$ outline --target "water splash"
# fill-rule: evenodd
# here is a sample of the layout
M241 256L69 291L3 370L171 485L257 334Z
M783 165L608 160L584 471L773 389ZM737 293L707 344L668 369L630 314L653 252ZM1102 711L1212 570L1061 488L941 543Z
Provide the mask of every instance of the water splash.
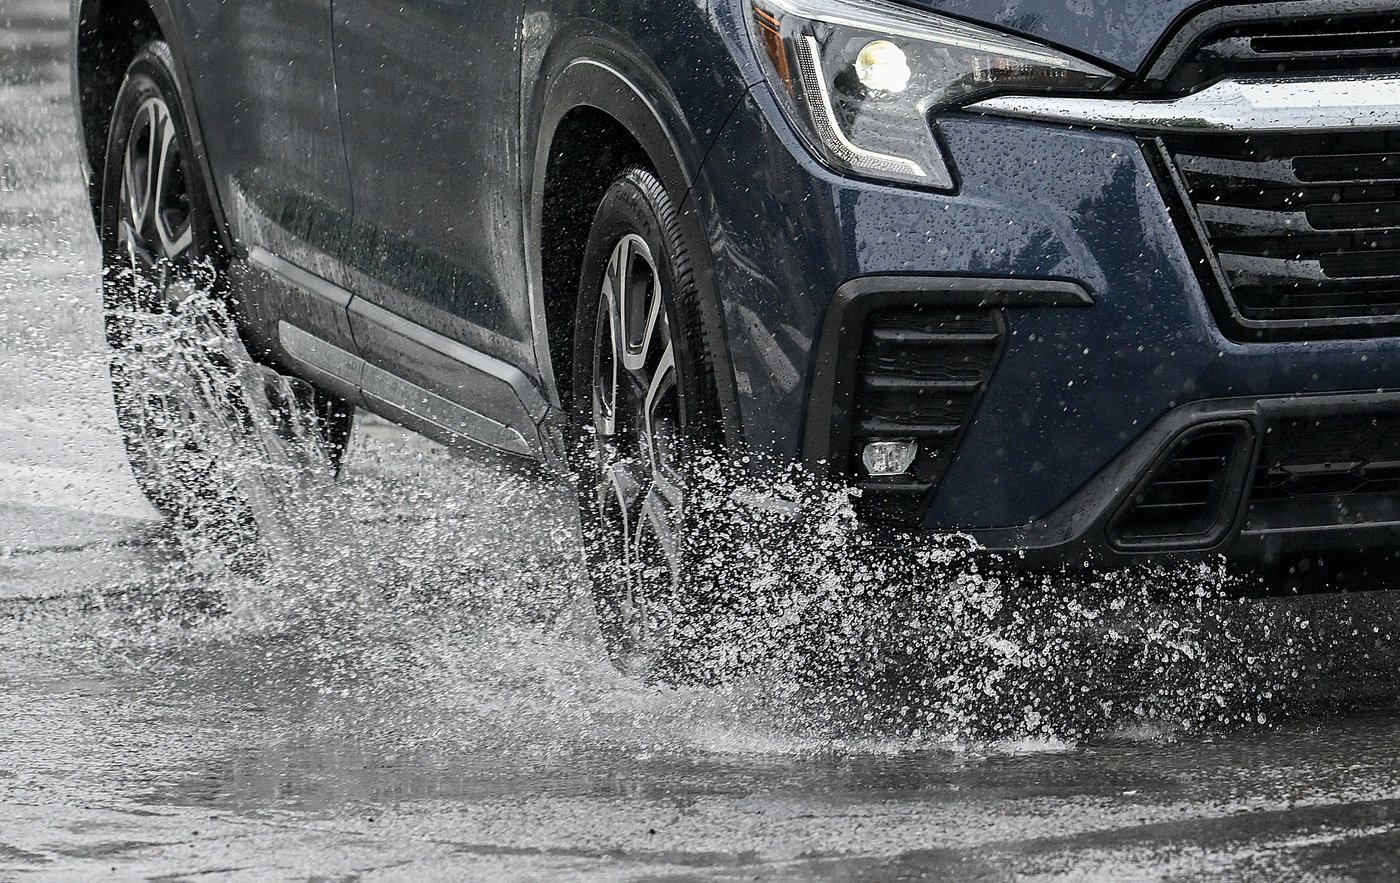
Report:
M1279 707L1298 667L1300 647L1284 622L1253 616L1237 582L1221 564L1142 567L1109 575L1083 571L1031 572L981 551L970 537L951 535L919 541L881 539L856 522L851 492L823 486L797 470L760 493L726 464L711 464L701 497L713 524L724 525L706 540L702 599L671 640L683 676L712 683L747 677L788 708L788 725L811 735L983 740L1078 740L1149 722L1165 731L1188 732L1258 723Z
M822 485L797 470L756 488L749 468L719 462L706 467L697 499L715 526L700 557L705 591L669 648L680 685L643 684L621 677L606 661L591 609L571 491L498 466L462 461L431 445L403 445L362 429L341 482L321 446L305 389L256 365L216 300L195 296L176 315L151 320L127 374L162 408L174 400L184 418L177 432L152 440L151 457L197 450L210 492L188 502L198 516L172 525L161 572L145 583L103 588L77 639L102 648L98 657L167 677L241 680L249 695L337 697L349 732L373 719L380 738L407 744L468 739L506 745L674 745L795 747L1035 740L1049 745L1147 726L1155 732L1189 732L1258 723L1283 704L1297 667L1298 643L1283 624L1252 617L1220 566L1143 569L1115 575L1031 574L990 561L967 537L943 537L912 548L890 548L859 528L849 491ZM232 499L245 530L227 532Z

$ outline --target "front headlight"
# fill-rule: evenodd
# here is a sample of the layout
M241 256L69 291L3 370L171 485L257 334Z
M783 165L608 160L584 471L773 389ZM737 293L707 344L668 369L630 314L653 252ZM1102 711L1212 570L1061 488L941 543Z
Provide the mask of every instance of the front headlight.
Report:
M928 119L932 115L995 93L1099 91L1118 83L1114 73L1035 43L881 0L751 0L758 53L777 92L800 131L818 155L835 168L863 176L939 189L951 189L955 181Z

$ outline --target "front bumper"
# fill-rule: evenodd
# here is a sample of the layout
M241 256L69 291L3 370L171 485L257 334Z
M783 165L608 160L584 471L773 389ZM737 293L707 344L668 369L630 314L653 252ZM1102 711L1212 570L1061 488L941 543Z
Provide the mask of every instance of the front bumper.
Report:
M947 277L1068 282L1083 288L1094 304L1005 305L1004 342L993 373L918 525L928 530L969 530L990 547L1066 553L1071 547L1119 556L1149 554L1151 549L1123 550L1110 543L1104 530L1118 507L1171 441L1161 433L1178 431L1221 408L1257 433L1267 433L1264 417L1293 400L1352 407L1383 390L1400 389L1400 338L1241 342L1222 334L1143 144L1131 134L968 115L940 122L940 135L959 172L961 188L956 195L925 193L840 178L815 165L781 125L760 88L722 131L691 198L711 233L747 444L795 460L811 449L807 426L824 405L820 382L823 334L837 291L852 280L876 277L926 278L934 298ZM1246 491L1240 488L1235 521L1208 549L1261 557L1338 544L1397 544L1397 526L1386 521L1245 529Z
M1051 514L1023 527L970 531L987 550L1020 552L1028 562L1067 561L1099 562L1164 556L1204 556L1222 554L1239 561L1271 566L1310 554L1385 552L1400 546L1400 476L1395 457L1400 438L1390 434L1400 422L1400 390L1353 394L1207 400L1181 405L1167 414ZM1208 433L1221 440L1217 486L1204 494L1189 488L1185 498L1159 485L1190 485L1173 465L1178 455L1192 456L1191 441ZM1128 529L1141 505L1167 502L1206 509L1194 534L1183 536L1172 530ZM1182 516L1168 512L1168 522L1179 522Z

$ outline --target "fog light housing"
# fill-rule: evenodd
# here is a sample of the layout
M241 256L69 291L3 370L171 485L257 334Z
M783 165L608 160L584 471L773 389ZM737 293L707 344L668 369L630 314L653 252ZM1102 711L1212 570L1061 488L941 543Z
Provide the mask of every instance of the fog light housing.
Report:
M912 439L899 439L878 441L865 444L861 454L862 465L871 476L886 477L904 475L912 467L919 452L919 442Z

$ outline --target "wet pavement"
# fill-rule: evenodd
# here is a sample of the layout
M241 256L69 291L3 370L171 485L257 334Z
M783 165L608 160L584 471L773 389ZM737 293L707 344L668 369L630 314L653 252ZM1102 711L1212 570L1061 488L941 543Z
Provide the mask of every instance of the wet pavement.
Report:
M856 720L820 722L759 668L724 687L664 688L626 679L607 663L588 609L567 489L458 457L381 423L362 421L340 485L295 497L270 570L253 577L228 572L190 536L172 536L136 492L115 429L100 328L96 249L78 178L67 83L65 0L0 0L0 878L117 878L1096 879L1390 880L1400 876L1400 726L1389 640L1400 606L1382 593L1249 603L1230 615L1278 627L1235 640L1227 657L1179 629L1163 663L1292 695L1248 696L1191 681L1154 713L1073 742L1024 726L974 740L965 726L881 727L887 705ZM1218 698L1224 725L1200 727L1199 708ZM1178 726L1163 709L1191 708L1196 723ZM1004 680L984 674L977 686L991 698ZM965 635L968 653L992 642Z

